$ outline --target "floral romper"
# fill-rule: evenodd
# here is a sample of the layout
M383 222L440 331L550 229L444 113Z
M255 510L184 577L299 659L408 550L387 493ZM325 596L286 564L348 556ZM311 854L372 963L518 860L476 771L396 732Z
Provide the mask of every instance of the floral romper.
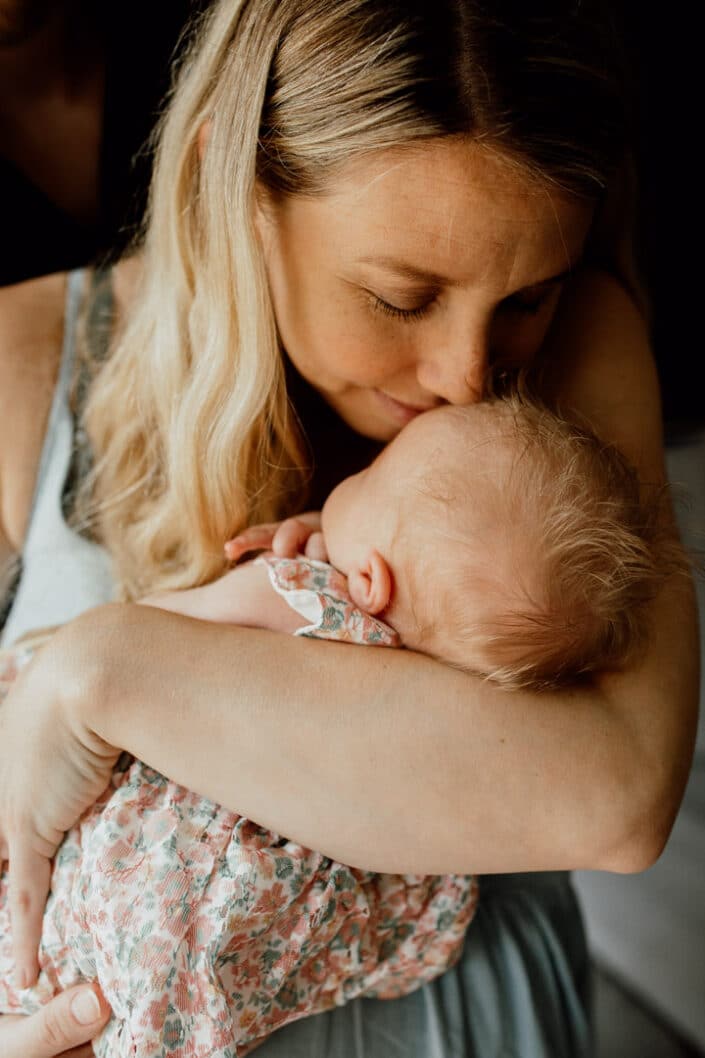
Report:
M390 875L347 867L268 830L173 783L124 753L103 796L66 835L55 856L51 892L45 910L38 985L23 991L14 989L6 874L0 877L0 1013L31 1013L59 991L80 981L97 979L115 1014L93 1045L97 1058L231 1058L248 1053L279 1027L297 1019L337 1006L361 995L388 999L408 993L447 970L460 957L466 929L478 902L474 876ZM353 606L343 576L325 563L265 557L257 560L266 563L273 588L312 623L295 634L365 644L399 646L395 631ZM0 701L41 640L28 640L0 653Z

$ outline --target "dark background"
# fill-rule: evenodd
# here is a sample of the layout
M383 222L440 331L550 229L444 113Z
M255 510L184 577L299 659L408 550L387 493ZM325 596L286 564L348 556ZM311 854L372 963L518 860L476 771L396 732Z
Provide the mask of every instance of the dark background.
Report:
M702 248L700 210L699 140L703 118L696 111L695 71L703 65L703 58L694 54L698 38L692 11L682 2L654 5L621 0L619 6L634 81L636 150L640 180L639 233L640 260L651 298L653 343L662 384L666 423L676 428L705 421L705 408L700 389L702 339L698 327L705 309L705 293L700 282Z

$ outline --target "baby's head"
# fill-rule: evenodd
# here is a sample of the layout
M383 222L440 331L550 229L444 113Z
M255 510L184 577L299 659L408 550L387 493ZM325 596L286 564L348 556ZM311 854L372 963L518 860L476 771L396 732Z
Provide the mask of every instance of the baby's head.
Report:
M464 407L444 407L415 418L367 469L339 484L323 508L323 531L331 562L347 575L351 594L359 607L378 614L396 629L406 646L511 686L551 687L598 669L618 667L630 658L643 640L646 602L654 595L666 575L658 533L657 501L643 503L636 474L616 450L602 442L590 431L516 397Z

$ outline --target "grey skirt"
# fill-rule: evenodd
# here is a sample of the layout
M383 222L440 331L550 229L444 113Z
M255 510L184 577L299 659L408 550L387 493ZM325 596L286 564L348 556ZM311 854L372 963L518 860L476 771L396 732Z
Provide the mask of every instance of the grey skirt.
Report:
M346 1006L292 1024L276 1033L255 1052L259 1058L588 1058L592 1051L588 1012L589 968L582 917L567 873L532 873L481 877L479 910L469 928L460 963L432 983L403 998L392 1000L359 999Z

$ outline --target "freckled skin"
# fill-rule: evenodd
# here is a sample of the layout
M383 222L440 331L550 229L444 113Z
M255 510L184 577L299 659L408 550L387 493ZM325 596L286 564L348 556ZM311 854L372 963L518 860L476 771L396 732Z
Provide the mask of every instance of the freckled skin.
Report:
M379 152L350 164L321 196L286 198L264 204L259 220L275 310L283 343L294 365L350 426L370 438L389 441L412 413L445 403L466 404L480 399L490 362L513 364L530 361L540 347L558 302L561 282L537 286L563 273L579 259L592 215L590 205L532 182L500 156L465 139L446 139L404 149Z

